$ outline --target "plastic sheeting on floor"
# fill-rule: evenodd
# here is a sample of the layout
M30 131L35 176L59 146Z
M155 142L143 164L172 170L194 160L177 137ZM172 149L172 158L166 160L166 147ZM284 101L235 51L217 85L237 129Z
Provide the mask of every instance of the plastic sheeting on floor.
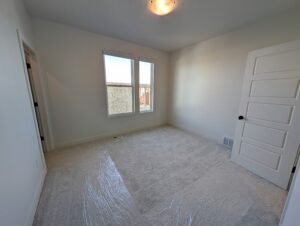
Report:
M89 226L110 225L120 226L131 225L148 225L145 220L139 213L136 207L133 199L127 189L121 177L109 155L105 153L99 164L99 169L94 171L85 178L84 193L83 192L84 201L83 216L85 225Z
M285 192L264 180L257 177L231 162L226 151L221 147L185 133L171 128L162 128L151 131L134 134L119 140L112 140L80 145L65 150L52 152L47 155L48 172L33 225L38 226L145 226L151 225L158 226L251 226L255 225L274 226L278 224L280 214L285 198Z
M106 151L98 155L98 163L93 164L89 167L74 166L56 169L48 173L45 183L43 194L40 200L34 223L35 226L109 226L120 226L149 225L144 217L139 212L134 202L112 160Z
M156 216L149 219L144 216L139 212L137 204L127 189L122 178L117 169L108 152L98 153L98 159L94 159L95 163L88 167L73 166L65 168L59 168L49 173L44 190L36 216L34 226L56 226L60 225L69 226L132 226L136 225L141 226L153 225L176 226L193 226L204 225L208 226L217 224L208 221L205 219L214 219L214 215L224 214L224 210L215 212L211 211L210 203L196 196L197 192L189 190L186 193L176 194L172 200L166 204ZM222 217L218 216L222 221L228 221L234 211L230 210ZM223 208L221 195L219 208ZM266 223L258 219L258 225ZM242 221L239 225L247 225L247 223ZM215 206L213 209L218 210ZM252 218L250 222L254 222ZM276 226L276 218L274 222ZM205 218L202 217L205 213Z

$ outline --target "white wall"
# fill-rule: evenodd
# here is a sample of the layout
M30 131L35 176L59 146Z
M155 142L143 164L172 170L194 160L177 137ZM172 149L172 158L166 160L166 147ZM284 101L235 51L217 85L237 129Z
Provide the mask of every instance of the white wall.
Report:
M257 49L293 40L300 39L300 31L299 27L300 15L300 10L298 9L270 18L261 21L230 33L185 48L173 53L171 57L171 75L170 94L169 119L170 123L180 128L194 132L221 143L222 136L227 135L233 137L240 98L246 60L248 52Z
M76 28L38 19L34 19L34 26L35 39L38 51L38 55L42 66L42 76L44 76L45 85L48 95L48 106L50 109L50 119L52 126L52 137L53 135L52 147L60 147L82 142L97 138L105 137L126 132L159 125L167 123L167 94L169 59L169 55L166 53L119 40L80 30ZM155 112L147 114L138 114L131 116L112 118L107 118L106 107L103 61L102 63L102 49L123 52L152 59L156 62L155 101Z
M17 35L16 29L20 29L29 44L32 45L30 21L21 2L17 0L1 0L0 3L0 226L28 226L32 224L34 214L45 172L39 145L37 133L34 122L34 117L30 102L30 98L26 83L24 70Z

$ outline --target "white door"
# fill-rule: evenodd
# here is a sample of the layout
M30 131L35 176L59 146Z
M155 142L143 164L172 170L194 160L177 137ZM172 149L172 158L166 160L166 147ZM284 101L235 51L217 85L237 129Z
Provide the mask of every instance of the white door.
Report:
M299 146L300 142L300 103L299 99L300 63L300 41L296 41L268 48L257 50L250 53L249 52L244 80L243 91L235 135L235 141L232 154L232 160L258 175L287 190L287 188Z

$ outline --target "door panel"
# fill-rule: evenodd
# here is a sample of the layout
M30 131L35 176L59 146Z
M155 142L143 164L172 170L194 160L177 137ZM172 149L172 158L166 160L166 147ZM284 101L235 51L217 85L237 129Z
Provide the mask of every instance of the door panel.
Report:
M253 81L252 84L251 92L251 96L256 97L270 97L291 98L295 98L296 96L298 87L299 79L275 79L273 80L265 80Z
M246 123L245 126L243 136L251 138L257 140L261 142L264 142L271 145L279 147L283 147L286 134L286 131L270 128L249 123Z
M244 120L237 120L234 146L232 153L232 160L264 178L285 189L287 188L294 162L300 142L300 103L299 99L300 63L300 41L296 41L277 46L254 51L250 53L248 57L240 106L239 114L244 116Z
M293 109L293 106L274 104L258 103L249 103L248 107L247 116L249 118L254 118L263 120L276 122L285 124L289 124Z
M280 71L295 70L300 69L300 52L297 50L291 50L293 51L288 51L272 55L268 55L259 57L256 58L255 71L254 75L265 73L276 72Z
M274 153L265 149L260 148L260 147L243 142L242 141L241 148L241 155L243 155L249 158L258 163L260 163L272 169L277 170L279 161L280 159L280 155L276 153Z

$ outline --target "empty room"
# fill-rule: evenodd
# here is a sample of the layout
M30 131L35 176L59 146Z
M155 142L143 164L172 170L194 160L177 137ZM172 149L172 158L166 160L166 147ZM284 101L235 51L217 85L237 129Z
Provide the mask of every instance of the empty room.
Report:
M300 0L69 0L0 0L0 226L278 226L300 226Z

